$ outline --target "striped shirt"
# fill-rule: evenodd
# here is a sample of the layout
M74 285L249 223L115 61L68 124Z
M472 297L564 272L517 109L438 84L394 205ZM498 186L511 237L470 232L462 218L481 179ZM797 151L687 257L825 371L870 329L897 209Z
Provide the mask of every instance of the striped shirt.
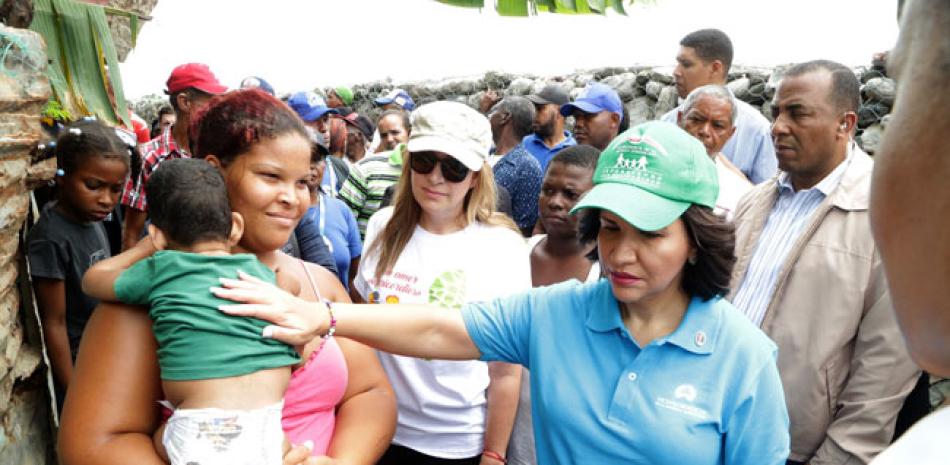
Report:
M366 228L370 217L380 209L381 203L387 188L397 183L401 176L403 162L402 157L403 144L390 152L369 156L351 165L348 177L339 191L339 197L353 212L356 217L359 228L361 238L365 238Z
M851 151L849 148L847 159L813 188L795 191L787 173L781 173L778 178L778 196L764 227L745 275L733 300L733 305L747 316L755 325L760 326L773 296L779 275L790 253L821 202L838 186L851 160Z

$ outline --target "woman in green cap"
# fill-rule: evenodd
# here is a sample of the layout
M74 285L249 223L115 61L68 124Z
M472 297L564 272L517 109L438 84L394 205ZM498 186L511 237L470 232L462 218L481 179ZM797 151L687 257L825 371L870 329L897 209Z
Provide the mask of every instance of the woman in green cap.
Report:
M331 108L339 108L351 106L353 101L353 93L351 89L345 86L339 86L327 90L327 105Z
M721 296L725 296L734 259L732 227L712 213L718 193L717 170L700 143L672 124L650 121L619 135L600 156L594 176L594 187L571 211L581 214L581 237L596 242L599 263L607 279L587 284L572 281L488 302L467 305L460 311L435 311L424 306L376 307L305 302L251 278L223 281L225 289L214 290L220 296L247 304L222 308L229 313L256 316L277 323L266 333L288 342L334 332L392 353L428 358L496 360L522 364L531 370L532 403L538 463L763 464L784 465L789 452L788 417L775 360L776 346Z

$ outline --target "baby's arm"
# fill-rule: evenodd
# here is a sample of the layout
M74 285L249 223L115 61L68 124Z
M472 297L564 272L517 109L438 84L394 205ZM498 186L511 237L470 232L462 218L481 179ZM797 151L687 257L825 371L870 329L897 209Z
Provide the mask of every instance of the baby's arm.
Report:
M115 282L122 273L137 262L154 254L157 250L149 235L141 240L133 247L117 255L101 261L92 266L84 275L82 282L82 289L84 293L96 299L108 301L116 301L117 297L115 293Z

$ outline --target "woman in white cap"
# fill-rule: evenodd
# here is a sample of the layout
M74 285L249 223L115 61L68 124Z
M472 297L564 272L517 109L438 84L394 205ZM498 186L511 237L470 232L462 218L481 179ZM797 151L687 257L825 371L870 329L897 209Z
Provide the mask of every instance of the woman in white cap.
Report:
M452 102L436 102L421 107L411 115L413 131L408 143L409 159L404 165L392 206L381 210L369 219L365 242L367 247L352 287L356 299L371 303L435 304L457 313L464 303L501 297L530 288L529 263L523 252L524 242L513 223L506 217L494 212L494 182L487 158L492 139L488 119L467 106ZM426 360L381 353L380 358L397 395L399 418L393 443L379 464L447 463L478 464L484 451L494 451L500 455L506 450L516 411L521 367L505 363Z
M594 175L594 187L571 211L582 211L581 239L596 242L599 263L607 279L585 284L572 281L489 302L465 305L460 312L438 311L418 305L389 309L303 302L274 287L247 279L226 281L220 296L257 305L234 305L222 309L229 312L259 316L298 331L343 334L388 352L430 358L498 360L522 364L531 370L531 395L538 464L597 463L784 465L789 452L788 416L775 360L776 346L721 296L726 294L734 258L732 226L712 213L718 193L717 170L700 143L671 123L649 122L621 134L601 154ZM292 342L294 330L280 329L272 333Z

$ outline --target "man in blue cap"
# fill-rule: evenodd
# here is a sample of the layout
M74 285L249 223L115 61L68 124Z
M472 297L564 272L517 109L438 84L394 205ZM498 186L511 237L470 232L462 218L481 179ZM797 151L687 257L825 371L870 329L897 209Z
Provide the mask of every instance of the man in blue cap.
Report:
M406 111L408 112L414 109L415 105L413 100L405 90L401 89L394 89L384 96L375 99L374 103L379 106L384 110L396 109Z
M588 144L602 151L618 135L623 113L623 107L622 102L617 92L605 84L593 82L587 85L583 92L574 102L566 103L559 108L562 116L573 116L575 120L574 131L574 137L578 144Z
M330 136L328 123L329 115L339 113L336 109L329 108L324 99L320 96L313 92L306 91L294 93L289 99L287 103L301 118L307 126L311 127L323 136L325 140L329 140Z

